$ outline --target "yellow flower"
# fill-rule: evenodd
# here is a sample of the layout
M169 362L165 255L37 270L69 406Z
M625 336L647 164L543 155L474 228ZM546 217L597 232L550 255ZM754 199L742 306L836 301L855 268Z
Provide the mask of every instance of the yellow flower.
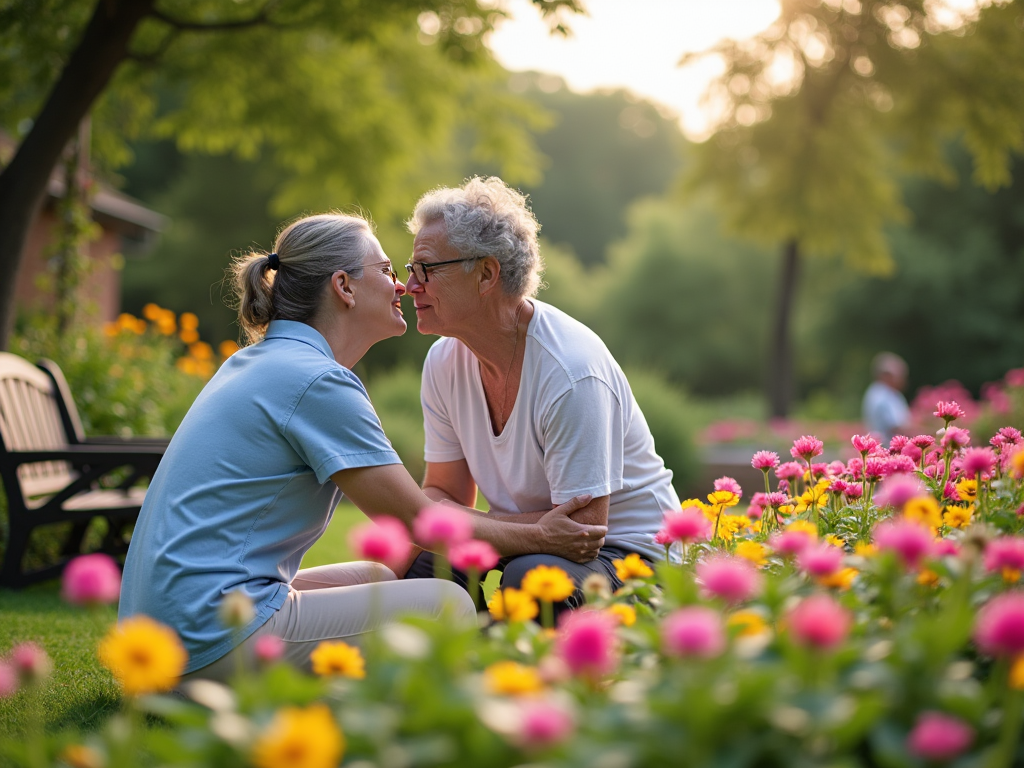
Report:
M160 317L164 310L155 303L147 303L143 308L142 313L145 318L151 321L155 321Z
M972 479L964 478L957 482L955 486L957 493L962 501L975 502L977 494L977 483L976 479Z
M920 496L908 500L903 508L903 515L905 519L922 524L934 529L942 526L942 518L941 509L937 501L932 496Z
M763 617L755 611L747 610L740 610L730 615L726 621L726 626L730 628L738 628L737 636L742 637L755 637L763 634L769 631L769 628Z
M187 654L176 634L172 629L142 614L124 620L113 627L100 643L97 653L101 662L121 684L126 695L133 696L170 690L178 681L187 662Z
M859 573L857 569L850 567L846 567L832 574L818 577L817 582L821 585L827 587L836 588L844 591L850 589L856 577Z
M1020 581L1021 576L1021 572L1020 570L1008 567L1005 567L1001 570L1001 574L1005 583L1010 584L1014 584Z
M946 526L959 529L963 528L970 523L973 515L973 507L947 506L943 515L943 521Z
M563 601L572 595L575 590L575 585L570 577L561 568L538 565L525 574L521 585L523 590L537 599L552 603Z
M813 540L817 540L818 531L817 527L813 522L806 520L794 520L786 526L786 531L797 531L807 533Z
M359 649L340 641L323 641L314 650L310 656L314 673L321 676L340 676L358 679L365 678L365 662Z
M59 760L72 768L104 768L106 762L102 754L87 746L78 744L70 744L63 749L59 756Z
M861 557L868 558L877 554L877 546L868 542L860 541L855 544L854 549L854 554Z
M705 502L695 498L689 498L683 501L682 501L680 506L682 509L686 509L690 507L697 507L702 509L707 506Z
M617 603L610 606L606 611L619 621L618 622L624 626L633 626L636 621L636 612L633 606L624 604Z
M735 554L740 557L749 561L759 567L764 567L767 563L768 548L764 545L755 541L740 541L735 548Z
M198 332L193 329L183 329L179 334L179 339L186 344L192 344L198 342L200 337Z
M220 356L225 359L229 357L239 350L239 346L235 341L229 340L225 340L219 344L218 349Z
M654 575L653 571L641 558L638 553L630 553L623 559L616 559L612 561L616 571L617 577L624 582L629 579L636 578L647 578Z
M185 312L180 315L179 320L180 325L183 330L190 330L194 331L198 328L199 320L195 314L190 312Z
M922 568L919 572L916 578L916 582L922 586L933 587L937 586L939 582L939 575L933 570L926 568Z
M828 502L829 498L827 489L829 485L829 481L820 481L811 487L798 498L795 510L798 514L810 508L815 507L820 508L825 506Z
M844 549L846 541L834 534L829 534L825 536L825 541L830 544L840 549Z
M191 357L181 357L176 360L175 364L177 368L187 375L198 375L198 361Z
M252 761L256 768L336 768L341 760L344 747L344 737L325 704L314 704L306 708L286 707L278 711L264 733L257 740L253 748Z
M750 521L746 516L732 515L723 514L719 517L717 534L723 541L731 541L735 535L748 526Z
M1024 653L1016 658L1011 667L1009 674L1009 686L1015 690L1024 690Z
M117 336L121 332L121 328L118 323L114 322L108 322L103 325L103 334L109 337L113 337Z
M721 508L736 506L740 500L740 496L731 491L725 490L718 490L708 494L707 498L709 503L713 506Z
M513 622L522 622L530 620L536 617L538 613L538 606L535 600L526 592L513 588L495 589L487 608L494 620L507 620Z
M1024 448L1021 448L1014 453L1010 458L1010 465L1009 470L1011 475L1018 479L1024 478Z
M544 685L537 668L522 665L513 661L501 661L491 665L484 670L484 679L486 687L491 693L514 696L532 694L543 690Z
M199 360L210 360L213 356L213 351L211 346L205 342L196 342L189 345L189 351L192 356Z
M758 519L750 523L749 527L752 532L756 534L760 534L763 528L762 519Z

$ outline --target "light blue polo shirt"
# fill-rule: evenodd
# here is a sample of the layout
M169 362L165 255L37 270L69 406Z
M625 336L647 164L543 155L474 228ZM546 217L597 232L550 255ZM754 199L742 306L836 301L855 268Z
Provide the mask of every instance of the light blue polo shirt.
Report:
M125 562L118 619L143 613L175 629L189 653L188 673L218 660L260 627L283 605L304 553L325 531L341 494L330 475L342 469L400 463L358 377L335 361L325 337L303 322L272 321L264 340L241 350L228 359L202 391L174 435L149 487ZM224 594L242 589L253 601L257 617L245 627L224 629L217 612Z

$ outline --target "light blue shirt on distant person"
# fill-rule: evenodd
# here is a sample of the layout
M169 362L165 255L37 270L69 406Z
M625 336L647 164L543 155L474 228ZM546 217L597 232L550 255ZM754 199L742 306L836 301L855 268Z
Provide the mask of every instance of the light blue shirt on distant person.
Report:
M908 404L902 393L882 381L875 381L866 390L862 404L862 418L869 432L880 437L886 444L902 429L908 426L910 415Z
M323 533L341 496L331 474L343 469L400 463L358 377L335 361L325 337L305 323L278 320L270 323L265 339L232 355L204 388L173 437L148 490L125 563L118 619L143 613L175 629L189 654L188 673L218 660L252 634L282 606L305 552ZM241 628L224 628L217 615L224 595L241 589L254 603L257 618Z

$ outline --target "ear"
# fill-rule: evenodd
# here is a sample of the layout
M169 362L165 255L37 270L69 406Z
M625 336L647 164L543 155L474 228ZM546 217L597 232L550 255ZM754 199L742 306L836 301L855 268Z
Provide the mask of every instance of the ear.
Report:
M332 297L342 302L351 309L355 307L355 299L352 280L347 272L340 270L333 273L330 278L329 285L329 291Z
M485 295L500 287L500 278L501 266L499 261L494 256L488 256L480 260L481 268L479 272L479 291L480 295Z

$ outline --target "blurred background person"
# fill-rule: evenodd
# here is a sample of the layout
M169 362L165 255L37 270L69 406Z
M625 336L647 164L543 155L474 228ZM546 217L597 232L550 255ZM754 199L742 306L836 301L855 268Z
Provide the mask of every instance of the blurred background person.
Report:
M907 384L908 374L908 366L903 358L891 352L881 352L872 360L872 373L873 381L866 390L862 404L862 418L869 432L878 436L887 443L892 437L908 427L910 419L910 410L906 399L902 393Z

